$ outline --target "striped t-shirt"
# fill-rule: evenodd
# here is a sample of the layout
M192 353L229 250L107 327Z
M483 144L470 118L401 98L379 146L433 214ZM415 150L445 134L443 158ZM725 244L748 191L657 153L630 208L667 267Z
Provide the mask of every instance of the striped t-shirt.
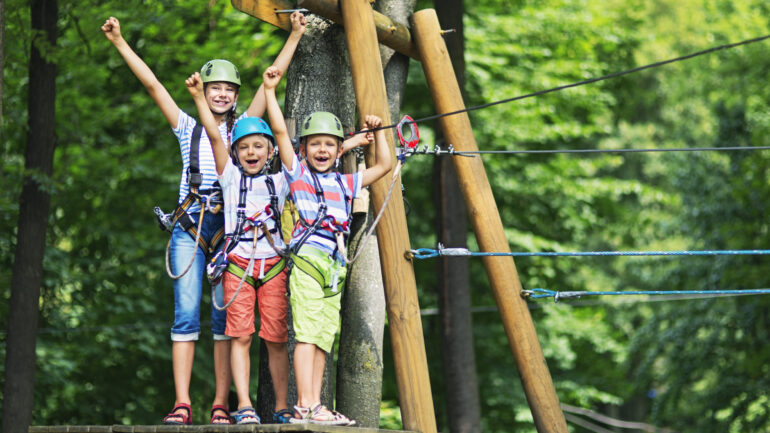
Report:
M179 142L183 164L179 190L179 194L178 203L182 203L189 191L188 176L188 172L190 164L190 149L193 130L197 123L196 119L186 113L180 109L177 127L173 131ZM202 179L202 183L198 190L206 190L211 188L217 179L216 166L210 142L204 128L201 133L199 144L199 168ZM226 146L228 142L227 137L227 126L225 121L219 127L220 134ZM188 213L200 212L200 205L196 202L188 208ZM247 115L245 113L239 118Z
M316 173L327 207L327 215L333 216L337 224L341 224L348 220L347 205L352 207L352 203L345 204L346 197L350 201L360 195L363 173L359 172L351 174L339 174L335 172L329 172L324 174ZM300 218L308 224L312 224L318 216L319 204L314 183L310 169L299 161L296 155L294 155L291 172L284 165L283 170L289 182L292 196L297 208ZM327 228L321 228L317 230L325 232L325 236L320 236L317 232L311 235L304 244L313 246L334 255L337 248L333 231ZM303 225L296 226L289 246L294 247L306 229ZM344 189L344 191L340 190L340 182ZM341 182L336 179L339 175Z
M256 218L265 222L269 230L276 228L275 220L267 215L265 209L270 203L270 194L266 182L266 176L271 176L275 189L275 193L278 199L278 213L276 217L280 218L286 197L289 192L289 187L285 177L281 172L270 175L249 176L245 178L246 195L245 210L246 217L252 217L257 211L262 213ZM242 174L241 170L229 160L219 180L223 191L225 218L225 230L228 235L232 234L237 224L237 214ZM253 235L262 236L261 228L255 232L253 228L241 236L241 240L232 252L245 259L252 257ZM275 256L276 252L270 245L267 239L263 237L258 240L254 255L255 259L269 258ZM283 248L284 244L281 234L277 232L271 235L277 248Z

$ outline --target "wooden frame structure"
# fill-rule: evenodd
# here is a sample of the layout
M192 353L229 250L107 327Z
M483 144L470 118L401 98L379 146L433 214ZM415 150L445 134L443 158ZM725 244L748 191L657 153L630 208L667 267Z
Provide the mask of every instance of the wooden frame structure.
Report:
M359 116L374 114L380 116L385 124L391 124L380 56L370 54L378 52L378 42L421 62L438 114L447 113L465 108L435 11L431 9L416 12L412 18L413 39L408 29L373 10L368 0L299 0L297 5L345 26ZM436 428L413 266L405 254L410 248L403 202L400 190L396 188L377 228L381 267L387 302L387 307L403 423L406 429L427 433L436 433ZM522 290L513 257L484 257L484 264L538 432L567 433L567 427L526 302L519 296ZM489 182L481 158L453 158L454 165L476 237L482 251L510 251ZM231 0L235 8L284 29L290 28L288 16L275 14L275 10L293 8L294 4L286 0ZM473 151L478 150L467 113L439 119L446 138L458 151ZM382 206L391 177L387 175L369 188L375 210ZM367 150L367 162L373 162L374 148ZM393 153L392 134L387 134L390 147Z

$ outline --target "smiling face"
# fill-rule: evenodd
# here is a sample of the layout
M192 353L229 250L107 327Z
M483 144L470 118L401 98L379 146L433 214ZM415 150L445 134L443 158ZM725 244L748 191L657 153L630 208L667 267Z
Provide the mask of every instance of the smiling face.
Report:
M243 172L248 175L255 175L261 173L266 163L273 155L273 149L268 140L265 136L257 134L252 134L241 138L235 144L235 150Z
M211 82L206 84L205 89L205 94L208 105L212 112L220 115L225 113L231 109L237 100L238 94L238 86L228 82Z
M320 173L326 173L333 167L335 162L341 155L341 148L339 138L335 136L326 134L315 134L306 137L305 142L302 148L302 152L311 168Z

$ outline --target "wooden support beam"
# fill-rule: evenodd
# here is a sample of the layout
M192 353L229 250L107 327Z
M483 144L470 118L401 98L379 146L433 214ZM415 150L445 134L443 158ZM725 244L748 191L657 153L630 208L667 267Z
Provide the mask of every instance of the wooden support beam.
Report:
M288 0L230 0L234 8L261 20L288 31L291 31L291 27L290 14L276 14L275 10L283 10L296 8L296 3Z
M416 284L412 263L405 258L404 254L410 247L402 195L398 186L393 192L381 220L376 228L386 297L390 331L400 403L404 428L425 433L435 433L437 429L433 405ZM340 0L358 109L359 119L370 113L379 116L385 125L391 124L386 90L372 8L367 0ZM380 209L383 203L392 178L392 171L369 188L374 209ZM374 146L369 146L366 156L369 166L374 162ZM394 162L393 132L387 134L389 148Z
M526 303L520 295L522 289L513 258L502 257L485 257L483 261L487 272L518 369L526 396L539 432L567 432L567 427L537 335ZM424 71L438 113L446 113L464 109L465 107L446 47L440 33L441 29L435 11L428 9L415 13L412 18L412 32L421 57ZM453 161L475 233L481 252L510 252L509 246L481 157L470 158L454 157ZM459 151L474 151L478 150L467 113L440 118L440 123L446 139Z
M305 8L316 14L322 16L339 24L343 24L343 19L340 7L339 0L300 0L296 3L288 0L231 0L232 5L237 9L252 16L286 30L291 30L289 14L275 14L276 10L290 9L296 7ZM409 29L405 26L395 22L379 12L373 11L377 35L380 43L414 59L419 61L419 54L413 44Z
M401 53L419 61L419 54L413 44L411 35L409 29L404 25L394 22L388 17L374 10L373 13L377 35L379 42ZM299 0L298 4L302 7L327 18L342 25L343 21L339 0Z

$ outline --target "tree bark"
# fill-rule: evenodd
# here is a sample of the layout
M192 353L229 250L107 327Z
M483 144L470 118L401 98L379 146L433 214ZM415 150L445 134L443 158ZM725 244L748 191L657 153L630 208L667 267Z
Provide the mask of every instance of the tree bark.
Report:
M0 0L0 141L2 141L2 136L3 102L3 92L4 70L4 58L5 36L5 0Z
M473 340L469 275L469 259L461 257L444 257L438 261L439 293L442 350L445 379L446 411L450 433L480 433L480 407ZM465 247L468 230L466 209L451 157L437 157L434 161L434 175L437 237L441 243L448 247ZM442 29L455 29L455 33L448 33L444 37L459 85L464 95L465 71L462 15L463 11L463 0L433 1Z
M308 19L307 30L300 42L287 73L284 112L291 135L296 135L300 121L315 111L330 111L339 117L346 131L353 130L355 126L355 101L344 35L342 27L315 15L310 15ZM259 414L272 414L274 397L268 367L267 357L263 356L264 350L260 350L259 382L257 408ZM327 355L324 382L322 390L322 403L333 408L334 371L333 350ZM296 384L293 368L294 335L290 310L289 315L289 347L290 370L288 402L290 407L297 403Z
M20 198L17 240L11 280L11 293L6 351L2 430L7 433L26 433L31 422L34 402L35 346L39 312L39 301L50 199L49 192L40 180L50 178L52 173L55 142L55 88L56 66L43 57L42 52L51 53L51 47L56 46L57 0L33 0L31 4L31 26L33 33L39 32L42 37L34 39L30 50L28 116L29 128L25 158L25 178ZM47 46L45 50L40 49L41 45Z

